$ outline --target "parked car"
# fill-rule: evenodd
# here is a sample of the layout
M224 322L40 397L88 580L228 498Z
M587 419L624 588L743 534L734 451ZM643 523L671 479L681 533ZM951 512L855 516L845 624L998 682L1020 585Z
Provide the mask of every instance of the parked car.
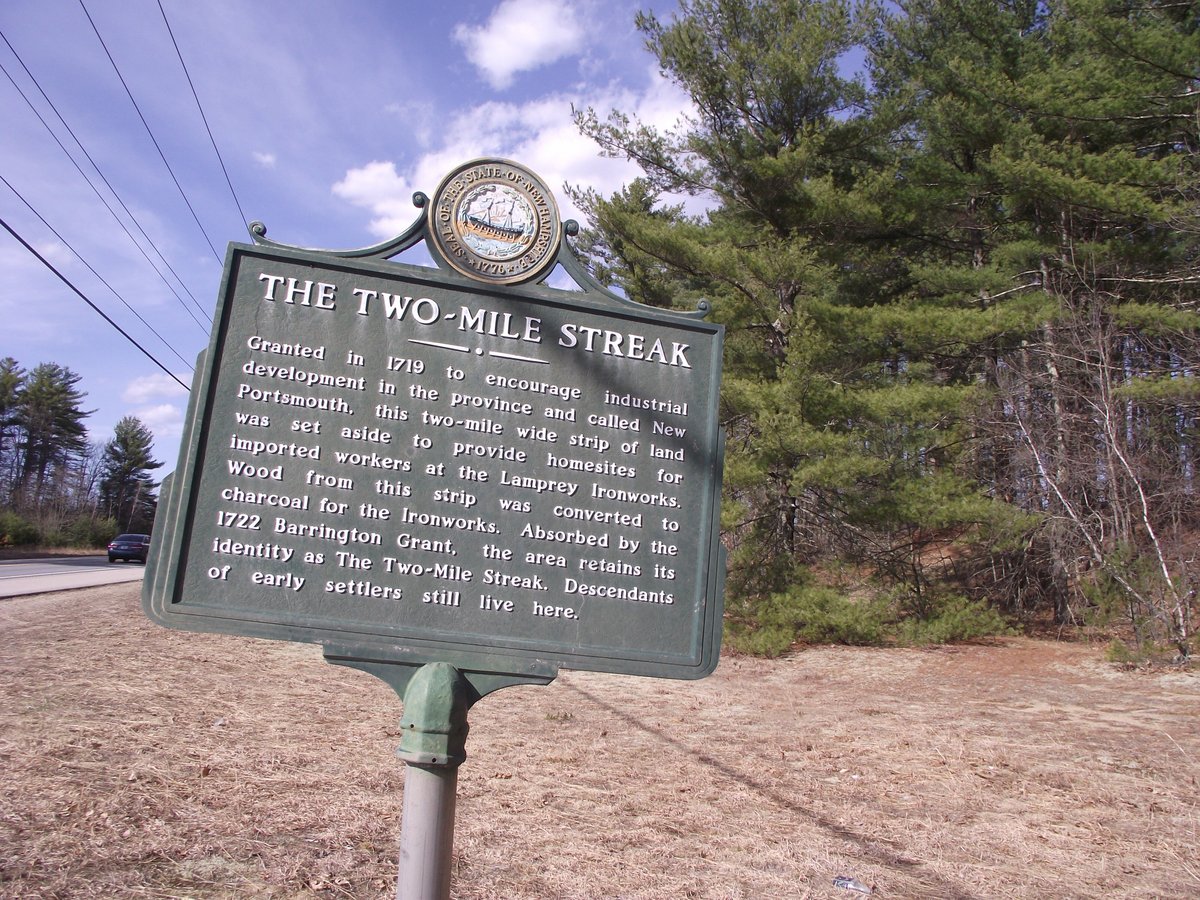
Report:
M116 537L108 546L108 562L112 563L120 560L146 562L150 543L150 534L123 534Z

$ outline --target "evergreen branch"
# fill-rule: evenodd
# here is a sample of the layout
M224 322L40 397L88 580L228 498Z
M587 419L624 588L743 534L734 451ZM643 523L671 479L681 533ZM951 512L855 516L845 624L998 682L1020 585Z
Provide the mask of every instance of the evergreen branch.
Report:
M1200 284L1200 275L1187 275L1185 276L1141 277L1127 276L1098 276L1097 280L1101 282L1120 284L1124 283L1135 284L1163 285L1184 284Z
M996 294L980 297L981 302L991 302L1009 295L1034 288L1042 288L1041 280L1014 287Z

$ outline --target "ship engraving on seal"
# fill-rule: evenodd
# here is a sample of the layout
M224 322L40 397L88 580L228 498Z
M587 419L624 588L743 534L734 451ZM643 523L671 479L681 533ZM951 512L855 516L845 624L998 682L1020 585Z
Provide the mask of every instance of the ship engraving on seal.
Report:
M477 280L501 284L525 282L535 279L556 261L561 235L561 223L553 196L537 176L518 164L502 159L483 159L464 164L447 176L439 187L429 208L430 232L441 255L457 271Z
M532 245L538 222L532 205L523 194L508 185L489 183L469 192L459 206L458 227L464 241L480 256L494 260L508 260L520 255Z

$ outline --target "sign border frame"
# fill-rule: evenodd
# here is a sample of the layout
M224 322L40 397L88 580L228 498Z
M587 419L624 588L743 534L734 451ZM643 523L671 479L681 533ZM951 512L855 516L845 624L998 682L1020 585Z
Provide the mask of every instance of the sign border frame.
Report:
M198 359L176 471L164 481L159 519L154 532L143 592L143 608L148 618L170 628L323 644L326 650L381 662L410 665L444 661L464 670L495 672L518 677L546 678L560 665L572 669L695 680L711 673L718 663L722 633L725 552L720 540L720 487L724 450L724 435L714 414L710 467L701 505L709 510L709 522L696 524L707 532L708 562L702 597L688 598L704 604L693 618L690 646L695 650L686 662L601 656L552 650L545 652L490 646L471 640L428 640L317 626L258 621L179 607L188 547L184 546L196 503L200 458L208 436L205 427L216 385L220 353L228 332L236 291L233 276L241 259L251 256L310 266L315 270L335 268L383 277L398 276L501 301L508 298L672 325L710 334L714 342L708 402L718 403L724 326L700 320L696 313L681 313L635 303L605 290L587 279L582 292L562 290L541 284L503 284L476 280L442 265L441 271L385 260L379 252L340 253L297 248L259 239L256 245L229 243L209 347ZM578 282L581 268L565 244L557 259Z

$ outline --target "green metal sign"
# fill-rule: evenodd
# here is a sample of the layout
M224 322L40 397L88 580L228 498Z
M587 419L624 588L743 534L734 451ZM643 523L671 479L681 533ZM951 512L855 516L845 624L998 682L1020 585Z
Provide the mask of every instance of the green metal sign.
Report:
M689 679L710 673L719 657L724 567L718 524L723 448L717 413L723 331L718 324L629 302L595 285L562 242L554 201L532 173L504 160L483 160L463 166L445 180L423 216L405 235L379 247L340 253L286 247L266 240L230 246L210 344L197 370L179 464L164 488L142 600L150 618L170 627L323 643L330 654L388 663L447 662L463 670L551 678L557 666ZM423 241L439 269L395 263L388 258ZM581 289L564 291L541 283L557 262Z

